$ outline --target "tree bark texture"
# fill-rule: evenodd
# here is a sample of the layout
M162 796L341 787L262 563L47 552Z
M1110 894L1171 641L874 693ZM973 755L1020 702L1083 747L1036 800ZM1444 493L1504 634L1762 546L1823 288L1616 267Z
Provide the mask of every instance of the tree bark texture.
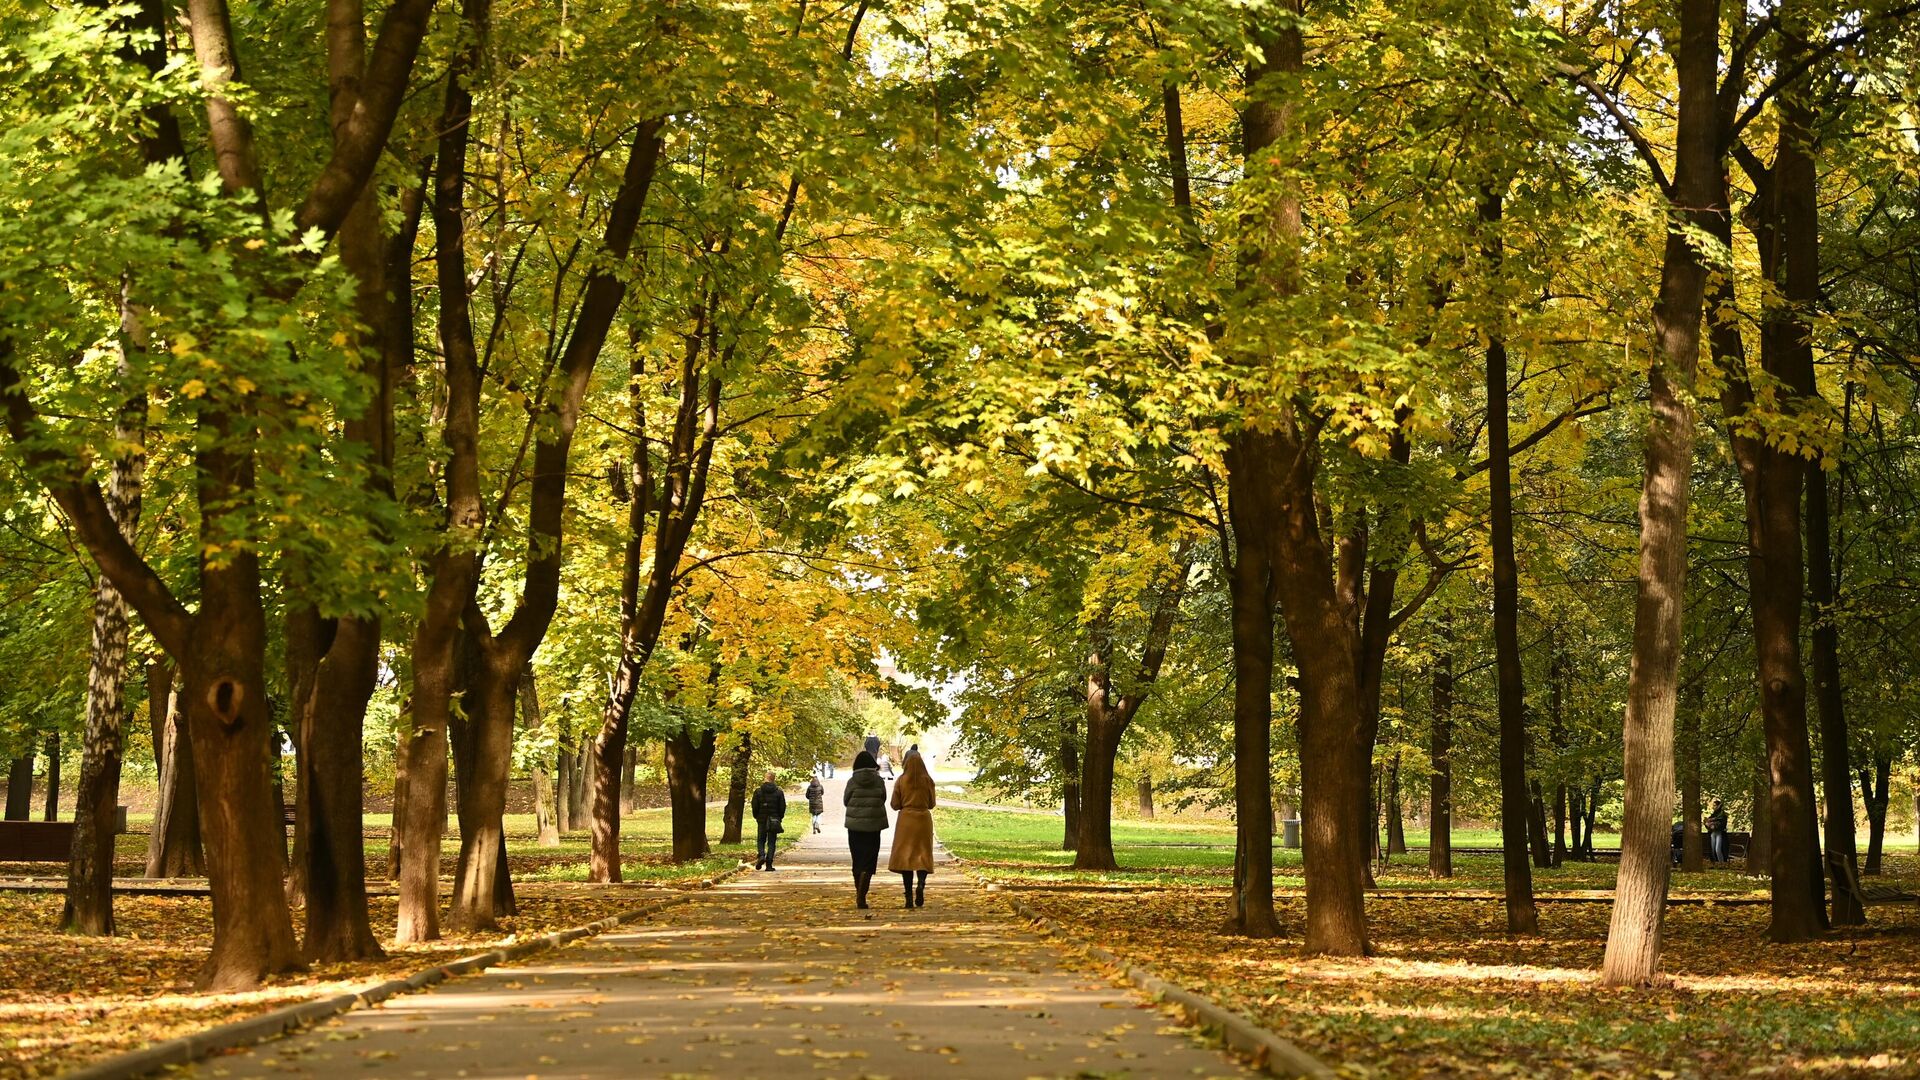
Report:
M671 812L673 860L679 864L706 857L711 851L706 834L706 793L707 777L716 743L715 732L705 729L697 740L690 729L683 726L667 737L665 749L665 760Z
M1526 753L1524 678L1518 633L1518 576L1513 537L1513 505L1510 455L1508 358L1502 333L1491 335L1486 350L1487 433L1489 452L1494 641L1495 645L1504 895L1509 934L1535 934L1539 929L1533 894L1531 868L1527 862L1529 811ZM1504 251L1499 233L1503 196L1489 188L1481 196L1482 250L1491 266L1499 268Z
M1431 877L1444 879L1452 877L1451 846L1451 778L1453 686L1453 662L1450 629L1443 625L1442 642L1448 647L1437 656L1430 673L1431 722L1429 736L1429 748L1432 770L1429 780L1429 831L1428 870Z
M744 732L739 733L730 768L728 794L723 810L723 833L720 842L724 844L736 844L742 842L746 795L751 767L752 747L750 733Z
M1679 96L1674 182L1658 299L1654 307L1650 397L1640 518L1639 563L1624 731L1625 785L1620 867L1601 977L1605 985L1648 985L1658 980L1670 866L1670 825L1674 799L1674 718L1687 572L1687 523L1694 422L1689 400L1698 358L1707 274L1706 257L1689 234L1709 230L1721 174L1715 117L1718 67L1719 0L1679 0L1680 33L1673 45Z

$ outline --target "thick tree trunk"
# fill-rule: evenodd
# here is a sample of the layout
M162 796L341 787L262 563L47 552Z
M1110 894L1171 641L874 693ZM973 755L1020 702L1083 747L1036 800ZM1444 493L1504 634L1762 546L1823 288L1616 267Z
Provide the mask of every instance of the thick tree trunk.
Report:
M1889 802L1889 788L1891 757L1876 750L1871 770L1863 767L1860 772L1861 789L1869 824L1869 842L1865 864L1861 872L1867 875L1881 874L1886 821Z
M1746 862L1746 871L1750 874L1772 874L1772 817L1769 807L1771 784L1769 771L1764 764L1755 771L1752 804L1751 834Z
M1847 887L1848 878L1857 876L1856 836L1851 797L1851 769L1835 613L1837 583L1826 472L1795 459L1797 470L1806 474L1806 555L1813 622L1811 637L1814 695L1820 729L1825 803L1825 848L1833 885L1831 919L1834 925L1856 925L1866 922L1861 902ZM1817 92L1798 78L1780 93L1780 123L1773 181L1775 235L1781 245L1777 277L1785 304L1771 312L1778 319L1771 338L1782 354L1780 367L1801 398L1818 401L1812 322L1824 302L1819 253L1819 186L1813 104ZM1809 50L1817 19L1803 0L1781 5L1780 68L1791 70ZM1802 920L1791 927L1770 926L1776 940L1802 940L1800 935L1821 928ZM1812 778L1810 765L1804 769L1804 792L1811 817ZM1819 873L1817 837L1805 852ZM1804 699L1797 747L1806 746ZM1817 876L1808 894L1816 905L1821 899Z
M1451 858L1451 756L1452 752L1453 664L1450 629L1443 625L1442 641L1449 647L1436 658L1431 671L1431 699L1432 713L1429 750L1433 770L1429 780L1429 839L1428 868L1430 876L1437 878L1451 878L1453 874Z
M1238 933L1257 938L1278 937L1280 929L1273 903L1273 839L1270 755L1274 630L1269 537L1272 524L1265 492L1254 490L1260 482L1248 474L1255 464L1244 459L1269 449L1257 435L1243 434L1231 445L1228 466L1229 512L1233 523L1234 547L1229 564L1234 698L1234 762L1236 845L1236 869L1231 927Z
M752 748L750 733L742 731L739 735L730 768L728 793L723 812L723 833L720 842L724 844L737 844L742 842L746 795L751 766Z
M172 668L158 664L149 666L149 708L161 742L158 800L149 840L145 876L149 878L197 877L206 874L202 845L191 741L187 738L178 685Z
M12 759L10 763L4 820L31 820L32 806L34 753Z
M705 858L711 851L706 834L706 791L707 777L716 742L714 731L706 730L697 742L690 730L683 726L672 733L666 740L665 760L672 822L672 857L677 864Z
M241 553L222 563L202 562L200 603L189 652L182 660L185 706L215 919L214 942L210 956L195 982L198 989L250 989L269 975L300 967L282 877L286 861L283 829L271 778L275 731L268 708L264 662L267 634L255 556ZM203 502L218 506L253 488L251 461L230 458L216 450L204 452Z
M455 927L467 932L496 929L499 919L516 911L505 855L504 814L511 764L513 722L519 681L529 659L516 649L477 640L465 699L466 723L455 743L458 782L457 803L461 845L449 917Z
M1487 436L1489 445L1494 642L1495 646L1504 892L1509 934L1537 934L1538 920L1533 897L1531 869L1527 863L1529 804L1527 790L1524 679L1518 634L1518 578L1513 539L1513 507L1510 456L1508 360L1502 331L1491 338L1486 351ZM1502 195L1490 189L1481 196L1480 217L1486 232L1481 245L1493 267L1499 268L1503 244L1498 232L1502 209Z
M1648 985L1658 980L1670 867L1670 827L1674 798L1674 717L1687 571L1687 517L1694 437L1690 397L1698 358L1707 274L1705 258L1691 235L1708 229L1722 175L1716 123L1719 0L1680 0L1680 33L1673 46L1679 93L1673 190L1658 302L1654 310L1654 350L1650 372L1650 412L1640 510L1639 568L1624 731L1625 787L1620 866L1602 975L1604 985Z

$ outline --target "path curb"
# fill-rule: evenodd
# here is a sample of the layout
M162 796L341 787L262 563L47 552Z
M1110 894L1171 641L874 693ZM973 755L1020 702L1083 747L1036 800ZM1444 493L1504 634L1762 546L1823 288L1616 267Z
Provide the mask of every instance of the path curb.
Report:
M132 1080L170 1067L184 1065L218 1052L262 1042L359 1008L437 984L449 978L486 969L611 930L687 901L687 895L668 898L584 925L543 935L418 971L409 976L386 980L325 998L302 1002L132 1051L62 1075L65 1080Z
M1015 897L1005 896L1018 915L1040 926L1046 933L1070 942L1096 959L1121 969L1126 980L1152 997L1180 1006L1192 1022L1221 1036L1229 1047L1251 1058L1255 1065L1273 1076L1302 1077L1312 1080L1337 1080L1338 1074L1323 1062L1239 1012L1165 980L1102 947L1078 941L1048 917L1036 911Z

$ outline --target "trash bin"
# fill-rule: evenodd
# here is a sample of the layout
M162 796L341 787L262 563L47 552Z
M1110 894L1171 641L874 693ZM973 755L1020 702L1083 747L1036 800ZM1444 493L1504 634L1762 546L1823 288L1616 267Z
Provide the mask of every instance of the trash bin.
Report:
M1290 849L1297 849L1301 847L1300 828L1301 822L1299 818L1287 818L1282 821L1282 847Z

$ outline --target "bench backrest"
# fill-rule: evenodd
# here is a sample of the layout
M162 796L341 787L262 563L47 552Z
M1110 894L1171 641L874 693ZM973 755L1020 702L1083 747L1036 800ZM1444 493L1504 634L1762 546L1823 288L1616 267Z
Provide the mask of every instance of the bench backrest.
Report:
M71 856L75 823L71 821L15 821L0 821L0 861L48 861L67 862Z

